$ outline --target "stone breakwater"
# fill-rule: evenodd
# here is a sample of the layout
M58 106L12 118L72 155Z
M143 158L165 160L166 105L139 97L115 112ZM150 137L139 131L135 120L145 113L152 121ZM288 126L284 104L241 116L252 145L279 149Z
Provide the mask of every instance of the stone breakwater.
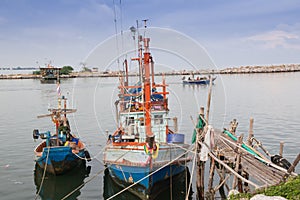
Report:
M222 69L218 69L196 70L186 70L167 72L155 74L158 75L175 75L208 74L236 74L259 73L271 73L294 72L299 72L300 70L300 64L289 64L287 65L265 66L248 66L234 67ZM95 77L117 77L119 76L121 72L119 71L112 71L110 72L74 72L69 75L61 75L60 78L74 78ZM26 74L12 74L8 75L0 74L0 79L40 79L41 77L40 75ZM136 72L129 75L136 76Z
M286 65L268 66L244 66L236 68L227 68L219 71L220 74L224 74L243 73L268 73L287 72L295 72L300 71L300 64L289 64L291 65Z

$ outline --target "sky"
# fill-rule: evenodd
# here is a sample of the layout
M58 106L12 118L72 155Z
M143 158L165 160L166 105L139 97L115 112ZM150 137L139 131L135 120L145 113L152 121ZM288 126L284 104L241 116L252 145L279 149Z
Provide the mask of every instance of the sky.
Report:
M72 65L75 69L80 67L90 53L100 44L117 33L119 34L123 31L128 31L130 27L136 24L136 20L149 19L148 26L164 28L174 30L190 38L204 48L218 68L260 65L268 65L300 63L300 4L298 0L250 0L185 0L153 0L149 1L135 0L53 0L49 1L33 0L0 0L0 67L14 67L18 66L29 67L43 66L50 62L56 66ZM111 48L106 51L113 51L117 48Z

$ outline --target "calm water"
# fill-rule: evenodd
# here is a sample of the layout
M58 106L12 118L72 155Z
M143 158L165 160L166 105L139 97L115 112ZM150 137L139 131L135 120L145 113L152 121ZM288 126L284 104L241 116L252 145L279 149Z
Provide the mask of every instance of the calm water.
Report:
M300 95L299 88L300 73L284 73L280 74L223 75L218 77L213 88L213 92L210 116L210 122L216 128L228 127L229 122L235 117L239 123L238 132L247 134L249 125L249 118L254 117L254 134L273 155L279 152L279 141L284 141L284 155L291 163L300 151ZM54 130L54 126L48 118L37 119L36 115L47 114L48 107L56 107L56 85L40 84L39 80L0 80L0 131L1 135L0 184L0 191L1 199L34 199L37 191L38 179L34 174L35 167L33 151L38 142L32 139L32 130L37 128L41 131ZM49 194L56 193L65 185L70 188L74 188L74 181L79 184L92 178L86 185L73 195L71 199L103 199L104 183L104 167L102 161L102 151L105 145L106 129L110 133L115 130L114 109L114 103L116 95L117 79L113 78L100 79L96 78L87 78L85 79L75 79L63 80L61 85L62 93L70 100L68 106L79 109L76 113L69 116L73 133L77 134L86 144L93 158L92 162L87 164L92 167L89 173L60 178L47 177L48 182L43 191L44 198L48 194L49 199L61 198L64 194L58 197ZM178 116L180 132L186 133L186 142L190 142L193 126L190 116L195 119L201 105L206 107L208 86L183 86L180 81L181 77L173 77L167 77L169 88L170 116ZM300 173L299 164L295 172ZM160 82L159 76L155 82Z

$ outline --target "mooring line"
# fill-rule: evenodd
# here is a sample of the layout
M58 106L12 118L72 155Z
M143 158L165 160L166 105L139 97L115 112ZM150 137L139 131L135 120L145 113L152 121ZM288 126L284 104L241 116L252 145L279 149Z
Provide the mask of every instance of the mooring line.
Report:
M186 152L182 154L177 157L171 161L162 166L156 170L152 172L146 176L142 178L136 182L120 191L107 199L108 200L112 199L113 198L126 191L135 185L139 183L150 176L159 171L165 167L169 165L173 162L178 159L184 155L188 153L189 152Z
M181 148L187 151L176 158L158 169L145 177L139 180L130 186L117 193L113 196L107 199L108 200L118 195L132 187L148 177L160 170L164 167L168 165L174 161L175 160L186 154L191 152L194 153L192 150L181 147ZM67 198L75 192L80 189L86 184L91 181L97 176L102 173L107 167L105 167L105 169L101 170L95 174L92 178L89 179L85 182L80 185L64 197L61 199L63 200ZM115 161L115 162L122 158L122 157L128 153L130 152L128 151L119 156ZM180 147L179 145L175 145L174 143L174 146L178 146ZM77 155L77 156L81 158L81 157ZM102 164L105 166L103 162ZM82 159L84 159L83 157ZM103 152L103 149L102 150Z
M101 170L94 175L94 176L83 183L76 188L65 196L66 197L64 197L60 200L63 200L67 198L75 192L80 189L86 184L91 181L97 176L103 172L107 167L106 167L102 170ZM127 151L126 153L125 153L115 160L116 161L120 159L122 157L128 153ZM104 166L105 166L103 162L101 161L103 165Z
M46 172L48 160L48 158L50 150L50 146L49 145L48 150L46 158L46 161L44 169L42 178L40 186L38 191L35 197L35 200L38 198L40 192L43 185L44 180Z
M105 171L106 167L105 168L99 171L92 177L80 185L76 188L61 199L62 200L64 200L69 197L75 192L83 187L83 186L91 181L100 174L104 171Z

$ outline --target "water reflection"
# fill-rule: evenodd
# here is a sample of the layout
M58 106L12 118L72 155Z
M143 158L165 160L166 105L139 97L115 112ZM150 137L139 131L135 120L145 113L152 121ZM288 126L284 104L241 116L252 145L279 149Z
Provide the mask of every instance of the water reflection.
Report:
M68 195L70 193L83 183L85 178L89 176L91 166L86 167L86 165L84 164L66 174L59 176L55 176L50 174L46 174L43 182L42 187L39 193L39 196L43 199L52 200L61 199ZM36 187L36 192L37 194L39 190L42 182L43 174L44 171L37 164L35 165L34 176L34 180ZM81 190L77 190L73 193L67 198L65 198L69 200L76 199L81 194L80 191Z
M190 178L190 173L187 167L186 170L172 179L170 184L170 178L162 183L157 184L150 190L150 195L146 196L139 192L138 191L139 188L135 187L135 186L128 190L120 194L113 198L113 200L132 200L149 199L156 200L163 199L167 200L168 199L179 200L186 199L186 196L189 184ZM108 169L106 169L104 175L104 181L103 196L105 200L124 189L124 183L117 182L114 178L109 175ZM188 199L192 199L192 194L194 193L190 190Z

